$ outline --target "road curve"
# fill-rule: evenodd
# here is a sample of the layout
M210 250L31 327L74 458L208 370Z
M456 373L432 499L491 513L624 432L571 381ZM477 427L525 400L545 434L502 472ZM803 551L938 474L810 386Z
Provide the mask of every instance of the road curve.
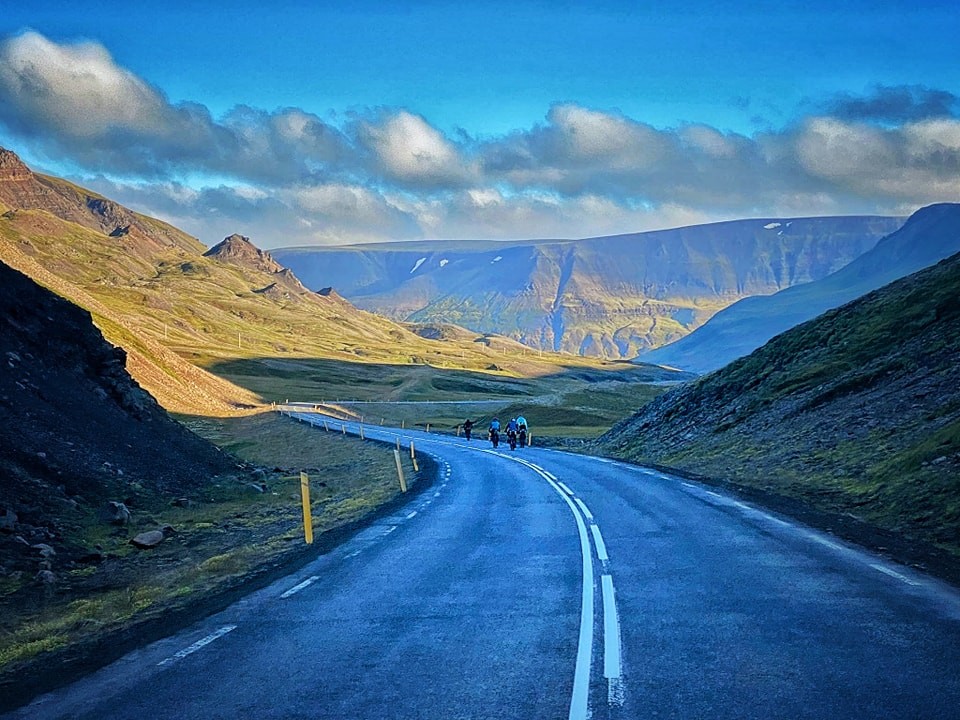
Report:
M364 435L415 446L439 459L442 475L434 487L315 562L181 633L143 648L92 675L3 717L13 718L571 718L960 718L960 593L944 584L700 486L633 466L536 448L492 453L488 443L367 425Z

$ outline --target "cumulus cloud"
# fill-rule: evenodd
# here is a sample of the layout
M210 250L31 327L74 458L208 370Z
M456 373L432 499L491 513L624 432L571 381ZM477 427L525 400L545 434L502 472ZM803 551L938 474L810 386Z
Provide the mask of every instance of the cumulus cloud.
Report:
M902 213L931 202L960 200L960 118L955 94L922 86L876 87L861 96L835 96L783 127L739 135L695 122L661 129L619 113L564 102L547 109L542 122L495 137L473 138L466 131L449 137L422 116L402 107L357 110L335 122L297 108L263 109L241 105L216 118L200 103L173 103L157 88L120 65L97 43L57 44L32 31L0 42L0 128L33 151L70 162L103 192L146 212L157 214L212 243L234 231L258 237L264 246L427 237L468 238L577 237L739 217L864 212Z
M382 115L374 121L361 121L357 123L356 130L359 142L371 152L376 163L385 176L396 181L420 187L446 187L460 185L468 181L472 172L454 144L419 116L402 110Z

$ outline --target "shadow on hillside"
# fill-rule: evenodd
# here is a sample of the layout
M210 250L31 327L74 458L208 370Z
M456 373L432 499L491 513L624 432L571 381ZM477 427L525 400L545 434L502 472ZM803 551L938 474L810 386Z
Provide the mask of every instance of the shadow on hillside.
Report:
M317 401L355 400L362 401L473 400L495 398L505 399L571 391L597 385L615 383L621 387L634 384L665 383L692 379L691 374L621 361L610 362L601 367L586 367L579 365L559 365L551 372L543 373L543 366L526 365L529 374L523 377L513 377L503 372L523 372L525 365L520 362L491 363L486 369L466 369L444 368L424 363L406 364L368 363L334 359L263 357L222 361L207 367L210 371L258 394L267 402L280 402L288 400Z

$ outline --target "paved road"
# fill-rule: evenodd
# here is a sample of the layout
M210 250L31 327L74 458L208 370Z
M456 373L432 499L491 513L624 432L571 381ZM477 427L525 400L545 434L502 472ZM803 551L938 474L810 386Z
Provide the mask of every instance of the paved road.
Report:
M488 444L403 430L401 437L440 459L442 479L398 514L384 519L311 565L178 635L141 649L80 682L39 699L10 718L428 718L441 720L495 718L960 718L960 593L934 580L696 485L626 465L536 448L492 454ZM365 434L394 441L396 430L368 426Z

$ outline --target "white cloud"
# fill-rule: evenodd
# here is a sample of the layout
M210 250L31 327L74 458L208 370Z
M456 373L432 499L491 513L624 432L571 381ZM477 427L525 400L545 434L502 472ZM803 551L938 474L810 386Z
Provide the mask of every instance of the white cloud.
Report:
M161 94L132 73L117 66L107 51L99 44L89 43L61 46L34 32L27 32L4 43L0 65L0 86L8 97L15 98L21 113L50 125L60 133L81 137L89 137L116 128L144 134L162 133L170 121L165 115L169 107Z
M399 181L417 184L438 185L461 184L471 173L454 145L421 117L402 110L375 122L364 122L360 124L360 138L374 153L380 167L387 176Z
M424 237L461 238L579 237L749 216L773 216L863 212L903 213L929 202L960 200L960 121L947 112L957 104L953 95L930 88L886 88L865 100L845 95L832 113L797 118L788 127L747 136L723 132L700 122L662 129L623 115L567 102L547 109L543 122L495 137L447 136L423 117L405 108L356 109L339 127L297 107L271 111L240 105L217 119L199 103L171 103L162 91L118 64L101 45L91 42L57 44L32 31L0 42L0 130L38 156L56 157L88 174L78 179L116 190L117 196L213 242L234 231L260 237L264 246Z

